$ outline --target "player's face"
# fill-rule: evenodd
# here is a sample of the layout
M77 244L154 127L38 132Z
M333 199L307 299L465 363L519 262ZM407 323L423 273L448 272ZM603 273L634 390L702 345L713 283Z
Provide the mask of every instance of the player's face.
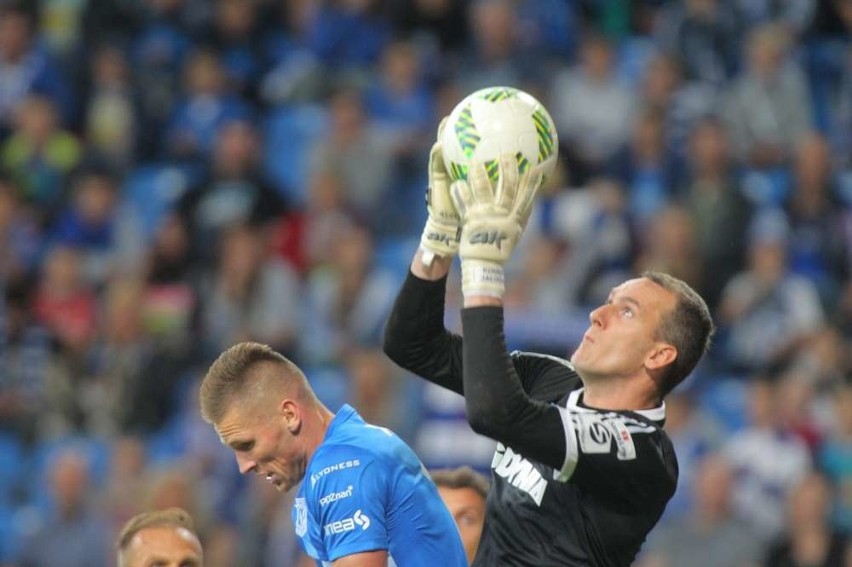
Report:
M453 517L459 530L469 564L473 562L479 543L485 515L485 501L477 492L469 488L452 488L439 486L438 491L445 504Z
M143 529L134 536L126 552L125 558L127 567L203 567L203 554L201 545L196 537L186 529L169 526L156 526Z
M288 491L303 479L307 462L307 458L300 439L288 422L289 418L278 412L271 412L249 405L232 404L216 428L223 442L234 451L241 474L253 473L265 476L279 491Z
M665 344L654 338L663 314L667 313L675 307L676 299L673 293L646 278L638 278L626 282L613 289L606 303L590 313L590 326L570 359L583 380L600 378L627 377L636 375L646 368L652 368L659 363L660 347Z

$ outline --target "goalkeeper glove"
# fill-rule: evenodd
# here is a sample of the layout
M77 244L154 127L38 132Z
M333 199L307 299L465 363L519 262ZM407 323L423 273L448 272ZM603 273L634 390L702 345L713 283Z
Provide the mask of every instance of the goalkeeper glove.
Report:
M436 142L432 147L429 159L429 184L426 194L428 217L421 237L420 246L423 252L422 259L425 265L430 265L435 255L450 259L458 252L460 227L459 218L450 196L450 179L445 167L441 142ZM439 139L444 122L442 121L439 131Z
M453 202L462 220L462 230L459 254L462 261L462 290L465 297L480 295L502 298L505 291L503 266L509 258L525 227L531 212L535 196L542 182L542 173L528 171L519 175L516 157L507 153L499 159L499 175L496 187L491 183L484 165L477 165L470 168L467 183L459 182L453 184L451 189Z

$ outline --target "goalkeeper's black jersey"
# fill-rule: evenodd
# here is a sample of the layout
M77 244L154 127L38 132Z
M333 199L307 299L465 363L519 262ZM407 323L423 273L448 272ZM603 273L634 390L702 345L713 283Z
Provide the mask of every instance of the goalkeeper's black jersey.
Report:
M401 291L388 324L384 348L396 362L434 382L466 395L470 415L471 406L489 398L489 419L478 428L499 442L492 462L492 487L488 497L485 525L474 565L478 567L629 566L675 491L678 465L669 439L662 429L666 407L636 412L592 409L584 406L582 383L569 361L552 356L522 352L506 353L502 335L502 309L478 308L463 310L465 341L443 329L443 282L425 282L410 276ZM492 410L497 397L506 412ZM462 382L462 353L471 360L464 360L465 377Z

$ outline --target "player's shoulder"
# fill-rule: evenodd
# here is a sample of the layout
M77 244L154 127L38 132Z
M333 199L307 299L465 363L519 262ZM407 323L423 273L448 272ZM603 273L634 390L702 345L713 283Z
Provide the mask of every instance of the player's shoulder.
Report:
M515 350L510 353L510 355L514 361L526 361L557 365L567 370L568 371L576 373L573 363L567 359L548 354L521 350Z
M582 387L582 382L572 363L564 358L548 354L517 350L510 353L513 363L525 389L530 395L536 399L551 401L556 401L562 398L568 393Z
M314 486L321 480L333 477L351 477L358 474L360 470L373 460L373 454L365 448L357 445L330 443L324 443L316 450L307 467L305 481L310 483L309 486Z

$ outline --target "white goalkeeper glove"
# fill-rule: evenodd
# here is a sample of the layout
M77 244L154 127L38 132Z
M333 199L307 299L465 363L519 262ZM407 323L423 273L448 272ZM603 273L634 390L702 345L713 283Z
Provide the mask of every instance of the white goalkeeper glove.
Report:
M426 195L428 217L421 237L420 246L422 250L422 260L425 265L430 265L435 256L451 258L457 253L459 246L460 220L450 196L450 178L444 163L442 147L439 141L432 146L429 159L429 184ZM438 131L438 140L444 123L442 121Z
M503 266L509 258L523 231L529 218L536 194L542 182L542 174L529 171L519 175L516 156L506 154L499 159L499 177L495 187L490 180L484 165L472 166L469 171L467 183L457 182L452 185L451 191L453 202L462 220L461 240L459 254L462 261L462 290L465 297L481 295L502 298L505 291Z

